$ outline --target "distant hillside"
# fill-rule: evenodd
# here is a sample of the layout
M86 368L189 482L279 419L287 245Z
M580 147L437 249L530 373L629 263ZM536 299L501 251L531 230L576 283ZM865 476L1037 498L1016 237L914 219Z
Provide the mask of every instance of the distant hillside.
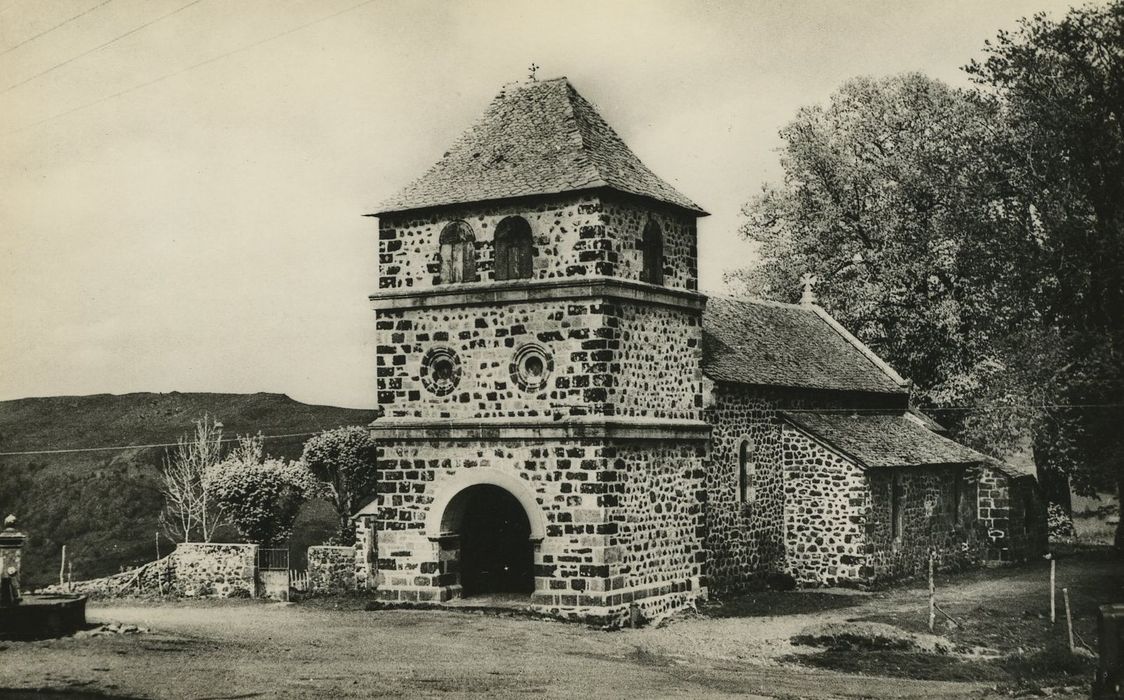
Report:
M26 588L57 580L61 544L66 543L75 579L104 575L155 558L157 519L163 504L159 483L160 467L166 448L133 447L115 450L0 456L0 518L14 512L30 538L24 565ZM303 404L281 394L171 393L34 398L0 402L0 453L174 443L178 437L193 430L193 422L207 414L224 423L224 436L262 432L265 436L315 432L344 425L365 425L376 417L372 411ZM292 545L294 556L330 535L334 515L325 502L310 504L300 516ZM297 457L307 435L265 440L268 455ZM161 554L171 550L172 543L162 538Z

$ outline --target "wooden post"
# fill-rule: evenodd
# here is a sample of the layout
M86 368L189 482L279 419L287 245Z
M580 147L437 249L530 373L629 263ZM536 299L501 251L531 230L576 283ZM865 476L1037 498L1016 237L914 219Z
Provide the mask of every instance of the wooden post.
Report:
M1056 561L1051 554L1050 557L1050 618L1051 624L1055 624L1056 620Z
M67 561L67 592L73 592L72 575L72 562Z
M65 583L66 559L66 546L64 543L62 546L60 567L59 574L59 584L61 588Z
M1069 649L1072 654L1074 651L1074 635L1072 622L1070 602L1067 587L1062 589L1063 594L1068 632L1068 639Z
M930 633L934 632L935 624L935 586L934 569L935 555L931 550L929 558L929 614L928 625Z
M155 533L156 561L160 559L160 553L159 540L160 534L159 530L156 530Z

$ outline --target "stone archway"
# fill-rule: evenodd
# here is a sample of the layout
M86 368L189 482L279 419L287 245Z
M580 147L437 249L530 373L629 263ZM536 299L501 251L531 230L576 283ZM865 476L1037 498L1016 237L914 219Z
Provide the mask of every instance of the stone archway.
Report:
M450 569L457 573L457 584L453 590L464 596L496 594L528 595L534 591L534 574L538 545L545 535L545 519L532 491L524 481L513 475L493 469L481 468L461 472L442 486L429 511L426 526L427 536L439 544L442 560L456 563Z

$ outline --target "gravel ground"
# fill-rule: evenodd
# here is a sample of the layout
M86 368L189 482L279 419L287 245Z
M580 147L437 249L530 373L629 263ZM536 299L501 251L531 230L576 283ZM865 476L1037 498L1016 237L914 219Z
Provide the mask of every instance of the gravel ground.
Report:
M335 611L280 604L241 603L91 608L91 622L112 621L150 628L152 633L102 636L31 643L9 643L0 654L0 688L98 692L116 696L165 698L510 696L529 695L552 697L811 697L950 698L977 695L980 688L964 684L938 684L852 676L791 667L744 664L708 657L666 657L646 649L652 631L601 632L574 625L509 617L440 611ZM698 623L685 621L672 627L683 629Z
M769 606L743 617L710 618L690 615L664 626L614 632L597 631L579 625L463 611L356 610L357 601L348 601L351 609L331 610L331 604L301 605L244 601L91 604L90 622L132 625L150 630L146 633L108 634L30 643L0 642L0 689L59 691L92 697L99 693L119 697L166 698L514 696L648 698L677 697L958 698L987 696L989 684L921 681L844 674L780 663L780 657L809 650L790 644L791 637L811 627L881 614L912 624L924 616L926 588L916 584L865 595L840 590L844 604L835 607L823 592L786 594L784 609L791 614L771 615ZM981 604L1004 606L1014 612L1043 606L1043 562L1032 566L962 575L938 584L938 595L956 614ZM1061 584L1103 579L1106 601L1119 595L1117 559L1069 560L1059 567Z

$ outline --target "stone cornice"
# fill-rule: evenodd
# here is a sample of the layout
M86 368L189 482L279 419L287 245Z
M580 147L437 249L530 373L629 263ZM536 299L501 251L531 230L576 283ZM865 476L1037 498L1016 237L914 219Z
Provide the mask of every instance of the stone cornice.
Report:
M705 307L706 296L696 291L664 287L636 281L604 276L586 276L564 279L522 280L450 284L423 289L404 289L382 290L369 296L374 310L391 309L433 308L572 299L609 298L701 311Z
M554 439L599 438L672 440L705 440L710 438L711 425L701 420L681 420L599 417L573 417L560 420L545 418L463 419L404 419L380 418L368 425L374 439L415 440L442 439L457 440L496 439Z

